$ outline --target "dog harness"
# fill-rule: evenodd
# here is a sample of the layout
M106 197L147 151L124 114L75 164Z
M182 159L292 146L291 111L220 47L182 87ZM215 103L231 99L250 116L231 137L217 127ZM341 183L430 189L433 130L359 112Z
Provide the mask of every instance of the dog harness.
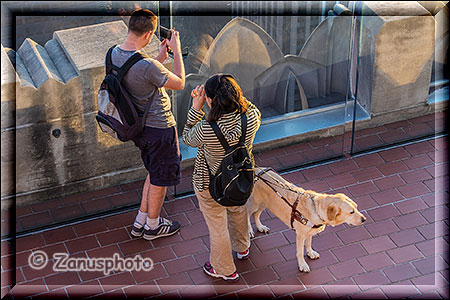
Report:
M269 171L277 172L270 167L268 167L258 174L255 174L257 178L261 179L266 184L282 199L292 208L291 212L291 216L290 223L292 229L294 229L293 226L294 219L295 220L299 222L305 226L316 229L316 228L320 228L325 225L324 224L316 225L311 222L303 215L297 210L297 206L299 201L299 197L298 195L302 192L296 191L294 191L289 188L286 188L292 191L297 193L297 197L294 203L291 205L288 200L271 185L270 182L263 178L261 176ZM315 209L315 204L313 199L312 201Z

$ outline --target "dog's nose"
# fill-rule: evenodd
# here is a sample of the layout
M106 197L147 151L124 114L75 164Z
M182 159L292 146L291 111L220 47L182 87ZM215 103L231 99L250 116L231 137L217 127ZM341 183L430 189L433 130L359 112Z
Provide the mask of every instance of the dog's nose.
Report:
M365 216L362 216L361 220L362 218L362 222L363 224L366 220L366 217Z

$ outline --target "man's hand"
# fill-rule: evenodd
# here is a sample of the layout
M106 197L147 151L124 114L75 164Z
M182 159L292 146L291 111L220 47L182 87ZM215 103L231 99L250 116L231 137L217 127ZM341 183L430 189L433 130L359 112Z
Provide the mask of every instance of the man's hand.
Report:
M170 30L172 33L172 35L170 40L168 40L167 44L174 53L181 53L181 44L179 34L179 32L174 30L175 29L170 29Z
M168 58L167 45L167 39L165 39L161 42L158 56L156 57L156 61L157 60L162 63Z
M196 88L191 91L191 95L193 99L192 105L196 110L200 111L203 107L206 101L206 96L203 85L199 86L197 84Z

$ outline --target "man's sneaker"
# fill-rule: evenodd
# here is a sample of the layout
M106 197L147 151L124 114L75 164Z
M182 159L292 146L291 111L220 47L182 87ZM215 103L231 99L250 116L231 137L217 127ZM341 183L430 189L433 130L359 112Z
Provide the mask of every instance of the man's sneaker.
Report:
M242 260L244 260L248 258L249 256L249 249L245 250L247 251L242 252L238 252L236 253L237 257L237 259Z
M132 227L131 231L131 235L135 237L142 237L144 230L144 225L141 224L135 221Z
M204 272L213 277L217 278L221 278L226 281L231 282L235 281L239 279L239 276L237 272L236 271L232 274L228 276L217 274L213 268L209 261L205 263L203 267Z
M158 228L154 229L150 229L146 223L144 227L143 238L147 240L151 240L162 237L169 236L174 234L180 229L181 225L176 221L171 221L161 217L160 216Z

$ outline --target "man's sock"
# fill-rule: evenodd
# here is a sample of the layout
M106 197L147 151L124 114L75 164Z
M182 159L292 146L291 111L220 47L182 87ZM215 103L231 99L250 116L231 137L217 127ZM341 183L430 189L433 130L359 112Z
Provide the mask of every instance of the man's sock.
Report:
M152 219L148 217L146 219L146 226L153 230L157 228L159 224L159 218L160 220L159 215L157 218L153 219Z
M145 224L146 220L148 215L146 211L145 213L140 211L139 209L138 212L138 213L135 219L135 226L137 225L141 225L141 226ZM137 223L139 224L136 224Z

